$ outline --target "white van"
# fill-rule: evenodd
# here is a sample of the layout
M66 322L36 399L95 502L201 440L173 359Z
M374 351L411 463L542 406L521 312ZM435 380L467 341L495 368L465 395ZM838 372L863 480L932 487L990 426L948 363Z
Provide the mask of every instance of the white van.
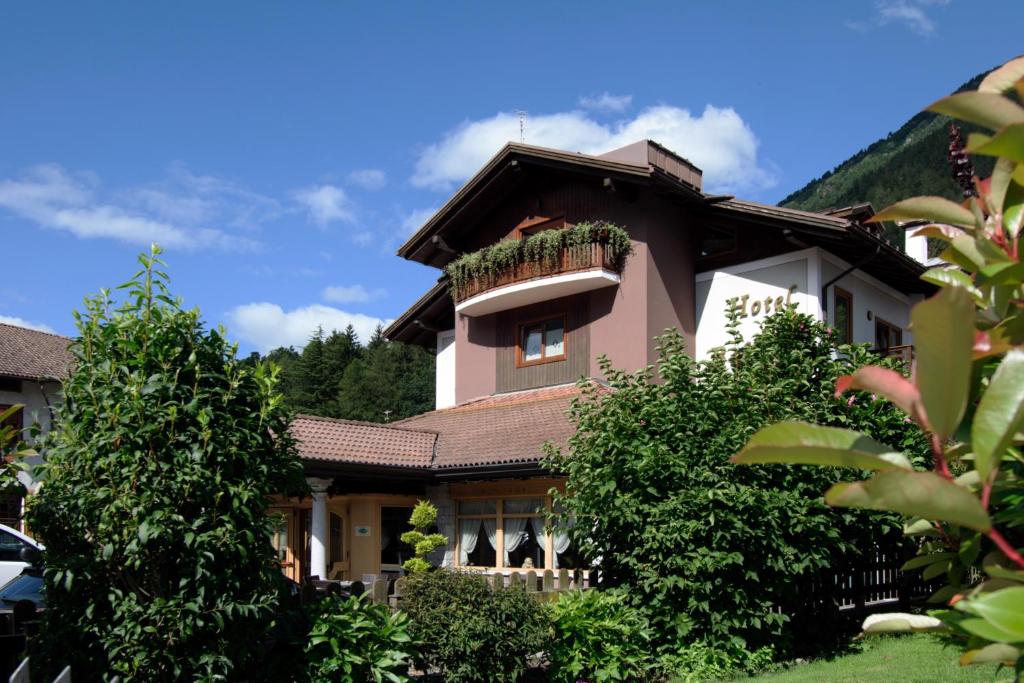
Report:
M0 586L4 585L14 578L21 574L22 570L30 564L26 560L27 556L33 555L44 550L44 546L40 544L30 537L10 527L0 524Z

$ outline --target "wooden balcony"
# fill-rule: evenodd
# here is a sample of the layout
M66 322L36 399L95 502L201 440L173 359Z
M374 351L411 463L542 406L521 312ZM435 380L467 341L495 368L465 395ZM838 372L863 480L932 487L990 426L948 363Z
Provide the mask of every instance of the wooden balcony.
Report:
M470 316L484 315L617 284L622 280L618 265L609 256L603 242L563 248L555 259L520 263L501 271L472 279L453 292L457 312Z
M914 359L914 349L913 345L898 345L885 348L876 348L871 351L884 357L897 358L905 363L911 363Z

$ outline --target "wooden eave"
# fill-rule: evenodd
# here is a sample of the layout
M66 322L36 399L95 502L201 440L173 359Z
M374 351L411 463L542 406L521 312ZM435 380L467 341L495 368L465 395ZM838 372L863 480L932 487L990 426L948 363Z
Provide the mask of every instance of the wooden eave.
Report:
M455 222L467 217L474 207L488 207L496 197L505 196L505 192L490 192L497 189L508 190L517 183L526 165L549 168L555 170L610 178L614 181L630 183L647 183L655 173L651 167L624 163L587 155L509 142L482 167L480 171L465 183L397 252L400 257L440 267L453 255L438 256L430 240L435 236L443 236ZM689 188L695 197L700 195L695 188ZM676 178L677 185L682 188L684 183ZM670 174L660 174L670 179Z

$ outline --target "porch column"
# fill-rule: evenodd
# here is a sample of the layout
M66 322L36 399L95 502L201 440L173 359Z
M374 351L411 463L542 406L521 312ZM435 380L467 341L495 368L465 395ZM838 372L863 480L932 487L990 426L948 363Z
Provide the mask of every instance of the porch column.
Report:
M321 579L327 579L328 510L327 505L327 490L331 483L330 479L308 478L307 481L312 491L311 529L310 548L310 565L309 572L310 576L317 576Z

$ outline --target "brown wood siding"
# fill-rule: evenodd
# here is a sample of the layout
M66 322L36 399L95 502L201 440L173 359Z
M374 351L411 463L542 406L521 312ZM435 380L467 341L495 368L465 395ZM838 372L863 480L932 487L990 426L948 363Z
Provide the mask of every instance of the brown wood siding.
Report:
M451 238L450 245L458 251L473 251L506 238L516 239L520 237L518 229L523 222L535 217L559 218L570 224L594 220L605 220L617 223L628 230L631 216L636 216L636 205L613 193L606 192L602 186L600 177L569 180L557 176L531 171L531 178L523 183L515 193L486 213L475 225L473 231Z
M537 304L495 314L497 333L496 391L500 393L570 383L589 373L590 342L589 321L589 297L585 294ZM565 340L567 360L516 368L516 348L519 325L526 321L562 315L566 316Z

